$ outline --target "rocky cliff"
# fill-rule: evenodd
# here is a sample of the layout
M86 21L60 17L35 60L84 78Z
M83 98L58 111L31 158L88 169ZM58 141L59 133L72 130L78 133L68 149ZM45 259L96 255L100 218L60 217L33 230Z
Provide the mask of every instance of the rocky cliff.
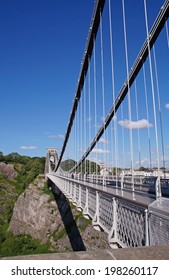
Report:
M51 246L51 250L59 252L89 250L110 248L107 241L107 235L103 232L96 231L91 225L91 221L84 218L81 212L77 211L73 205L70 205L68 201L62 193L55 187L51 185L50 186L51 191L49 193L47 183L42 175L38 177L19 197L14 207L11 221L8 229L15 235L24 234L29 234L35 239L39 239L41 243L45 243L49 241Z

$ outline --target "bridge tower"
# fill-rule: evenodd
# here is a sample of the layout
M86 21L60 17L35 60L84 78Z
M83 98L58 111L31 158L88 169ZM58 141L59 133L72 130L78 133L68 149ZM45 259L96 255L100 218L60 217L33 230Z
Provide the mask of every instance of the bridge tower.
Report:
M58 160L58 150L55 148L47 148L47 152L45 166L45 176L46 174L46 173L50 173L53 169L54 170L57 164Z

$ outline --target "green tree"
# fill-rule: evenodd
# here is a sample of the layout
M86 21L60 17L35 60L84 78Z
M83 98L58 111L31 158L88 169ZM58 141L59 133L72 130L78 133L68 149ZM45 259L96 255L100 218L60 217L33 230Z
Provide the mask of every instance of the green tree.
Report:
M117 175L121 173L121 168L119 168L113 167L112 172L113 175Z
M137 170L142 171L146 171L146 168L142 166Z
M95 173L99 174L100 172L100 167L97 163L87 160L86 160L81 164L83 165L81 165L77 168L77 172L82 172L83 174L88 173L86 174L91 174Z
M17 153L14 152L9 154L5 156L4 155L4 159L6 163L14 162L18 161L16 160L21 156Z
M6 235L6 237L5 241L1 244L0 255L1 257L6 256L13 256L22 255L48 253L50 252L49 247L49 243L43 244L39 244L41 243L37 240L32 239L31 236L27 235L23 235L15 236L11 233L9 231Z
M64 171L68 171L74 167L76 163L75 161L71 159L68 159L62 162L61 163L61 167Z
M0 150L0 162L4 160L3 154Z

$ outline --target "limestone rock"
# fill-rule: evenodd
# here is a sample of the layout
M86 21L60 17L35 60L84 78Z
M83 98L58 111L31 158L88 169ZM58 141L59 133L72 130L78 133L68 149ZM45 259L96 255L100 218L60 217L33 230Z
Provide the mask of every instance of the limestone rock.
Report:
M51 250L58 252L92 250L109 248L107 240L107 233L96 231L92 226L90 221L84 218L81 212L77 211L76 207L71 206L69 202L63 194L54 186L50 187L52 189L53 195L45 194L43 188L44 190L45 179L41 176L39 176L34 183L30 184L28 188L20 196L15 204L11 221L8 229L15 235L25 234L33 236L32 238L40 240L41 243L45 243L49 241L51 245Z
M14 235L25 234L31 235L34 239L39 239L42 243L46 243L48 239L48 235L53 233L57 226L56 222L57 222L55 218L58 211L55 203L50 201L50 196L42 192L44 185L44 179L40 179L38 184L30 184L28 188L20 196L15 204L11 221L9 227L9 229Z
M11 180L15 179L16 173L16 172L13 165L11 164L7 164L3 162L0 162L0 174L3 174L5 177L6 178L10 180Z

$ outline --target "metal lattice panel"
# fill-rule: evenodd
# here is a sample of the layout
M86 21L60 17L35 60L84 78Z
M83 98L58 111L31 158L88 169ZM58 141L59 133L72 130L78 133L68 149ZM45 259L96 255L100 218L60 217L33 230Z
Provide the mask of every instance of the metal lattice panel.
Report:
M149 205L149 220L150 240L150 245L166 244L169 243L169 200L168 198L160 197L157 199Z
M79 185L77 184L75 184L76 192L76 200L78 203L79 197Z
M151 213L149 217L149 221L150 235L150 245L155 245L168 244L169 242L169 219L166 219L166 217L163 217L156 214Z
M74 196L74 188L73 183L70 182L70 195L72 199Z
M70 183L69 186L69 196L72 197L72 187Z
M92 216L90 217L94 217L96 209L96 191L90 190L89 191L89 205L88 203L89 210L89 214Z
M86 202L86 189L87 188L83 187L81 189L81 204L83 208L84 209Z
M109 231L110 231L113 223L113 202L111 197L107 197L107 196L102 195L100 196L99 211L99 221L103 227L104 227Z
M120 243L124 244L125 247L134 247L141 246L145 245L145 226L144 209L140 209L137 207L133 205L129 205L129 204L118 201L117 206L117 237Z
M72 195L73 202L76 202L76 188L77 184L73 183L72 184L72 191L73 197Z

